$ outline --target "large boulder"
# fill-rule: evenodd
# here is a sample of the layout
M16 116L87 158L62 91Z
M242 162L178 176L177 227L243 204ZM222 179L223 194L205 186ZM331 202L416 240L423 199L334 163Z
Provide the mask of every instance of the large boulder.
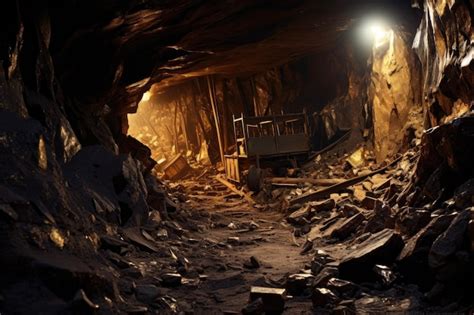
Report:
M113 222L130 225L138 225L144 223L148 215L148 206L146 201L147 195L147 189L141 171L139 163L128 155L117 155L101 146L86 146L74 156L70 163L66 164L66 172L69 184L81 194L83 198L91 198L90 204L94 206L95 212L107 218Z
M446 230L456 215L450 214L448 215L442 215L432 218L428 225L422 229L407 241L403 249L397 259L400 270L405 277L411 281L413 281L425 288L427 288L433 284L433 273L428 267L428 255L431 247L436 238Z
M467 239L467 233L468 225L472 215L474 208L470 208L459 213L449 226L446 231L437 237L432 246L429 255L429 266L435 269L444 265L449 257L459 250L464 241Z
M372 281L375 276L373 270L374 264L379 264L390 265L395 259L404 245L403 241L400 235L391 229L385 229L372 235L368 239L357 245L355 249L346 254L340 263L339 268L339 274L341 278L357 282Z

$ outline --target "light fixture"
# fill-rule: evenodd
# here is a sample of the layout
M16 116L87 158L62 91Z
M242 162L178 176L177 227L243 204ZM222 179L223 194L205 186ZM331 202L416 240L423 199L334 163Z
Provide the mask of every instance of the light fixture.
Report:
M391 37L392 31L388 25L389 24L380 18L371 18L366 20L363 24L361 28L361 34L363 37L363 41L367 42L371 44L376 48L381 46L386 43L389 38Z

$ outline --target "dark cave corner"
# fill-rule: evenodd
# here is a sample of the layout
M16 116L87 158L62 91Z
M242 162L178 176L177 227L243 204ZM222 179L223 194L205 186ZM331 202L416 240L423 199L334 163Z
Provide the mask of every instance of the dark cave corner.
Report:
M0 314L345 314L403 312L444 313L472 313L474 297L474 92L473 0L261 1L101 1L11 0L0 6Z

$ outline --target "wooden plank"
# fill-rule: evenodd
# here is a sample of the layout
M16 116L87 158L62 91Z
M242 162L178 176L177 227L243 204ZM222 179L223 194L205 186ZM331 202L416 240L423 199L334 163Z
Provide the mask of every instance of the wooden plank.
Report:
M297 178L277 177L273 177L271 178L265 178L265 182L273 184L300 184L309 183L320 186L329 186L333 185L338 184L345 181L344 179L339 179L335 178L331 179L327 179L305 178Z
M229 182L225 179L218 175L214 177L216 178L215 179L221 183L233 192L239 195L249 202L252 205L256 204L255 203L255 201L247 194L237 189L233 184Z
M214 119L215 123L216 131L218 139L219 148L221 161L223 166L225 166L223 143L221 135L221 131L220 124L219 115L215 98L214 81L211 82L210 76L207 76L207 80L209 93L210 97L211 105L213 112Z
M396 159L386 166L370 173L365 175L359 176L334 185L311 193L304 194L290 201L290 206L298 203L302 203L310 201L328 196L332 193L336 193L344 189L363 181L369 177L379 173L383 172L393 165L401 160L402 156L401 156Z

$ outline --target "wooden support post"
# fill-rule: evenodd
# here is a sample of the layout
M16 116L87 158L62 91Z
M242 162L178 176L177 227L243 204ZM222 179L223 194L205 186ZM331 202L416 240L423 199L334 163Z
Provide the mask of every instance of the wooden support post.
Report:
M260 116L260 113L258 101L258 94L254 77L252 76L250 81L253 97L253 104L254 108L255 116Z
M178 134L177 117L177 113L178 103L176 99L175 101L174 119L173 129L174 131L174 138L175 150L176 152L174 153L178 153L179 152L178 143Z
M218 110L216 105L215 98L214 82L213 81L211 86L211 81L210 76L207 76L207 80L210 99L215 123L218 140L220 154L222 165L223 166L225 166L225 162L223 146L221 135L219 119Z
M198 106L198 104L196 98L196 92L194 87L193 85L192 93L193 109L196 114L197 121L200 128L202 138L199 142L199 146L202 142L201 140L206 140L206 130L200 114L201 110ZM200 90L197 91L200 93ZM195 82L199 82L198 80Z
M229 123L229 109L228 102L229 100L227 86L225 79L223 82L223 100L222 105L223 115L222 120L223 118L222 130L223 128L223 133L224 153L228 151L227 150L229 146L230 141L229 140L229 131L228 133L229 126L228 121Z
M188 137L186 120L185 113L185 109L183 109L185 103L181 96L180 95L179 102L179 110L181 117L181 124L182 132L184 137L186 149L186 155L189 150L189 141Z

